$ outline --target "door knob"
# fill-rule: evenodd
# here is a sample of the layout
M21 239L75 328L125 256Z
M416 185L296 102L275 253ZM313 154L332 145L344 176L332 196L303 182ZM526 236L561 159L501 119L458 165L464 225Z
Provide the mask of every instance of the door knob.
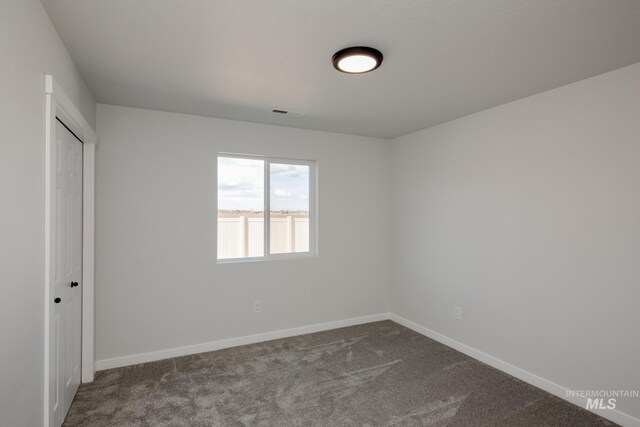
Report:
M55 303L59 303L61 302L61 298L55 298L54 301Z
M71 287L74 288L72 287L76 287L78 286L78 282L71 282Z

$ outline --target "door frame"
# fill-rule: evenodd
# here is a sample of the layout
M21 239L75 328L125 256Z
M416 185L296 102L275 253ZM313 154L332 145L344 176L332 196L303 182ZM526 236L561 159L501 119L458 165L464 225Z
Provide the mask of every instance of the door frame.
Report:
M81 382L85 383L93 381L95 372L94 321L94 294L95 211L95 150L97 143L97 134L51 74L44 74L45 112L45 227L44 315L44 427L50 427L52 414L49 406L50 356L50 328L51 286L53 274L53 232L55 228L52 222L54 173L55 157L52 149L56 138L56 117L63 121L65 125L83 141L83 165L82 244L82 314L81 337Z

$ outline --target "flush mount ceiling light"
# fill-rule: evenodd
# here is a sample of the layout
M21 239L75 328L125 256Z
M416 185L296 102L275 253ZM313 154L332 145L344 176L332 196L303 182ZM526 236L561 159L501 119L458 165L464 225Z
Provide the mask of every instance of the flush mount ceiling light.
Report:
M356 46L343 49L334 54L332 60L334 67L339 71L351 74L358 74L370 72L378 68L382 62L383 56L381 52L373 48L361 46Z

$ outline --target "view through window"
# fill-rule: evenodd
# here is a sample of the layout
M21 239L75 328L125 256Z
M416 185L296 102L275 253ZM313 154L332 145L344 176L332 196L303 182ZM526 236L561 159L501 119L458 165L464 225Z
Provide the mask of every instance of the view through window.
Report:
M218 159L218 239L217 246L219 259L257 258L276 257L286 254L310 254L313 243L312 187L313 173L312 162L291 160L220 155Z

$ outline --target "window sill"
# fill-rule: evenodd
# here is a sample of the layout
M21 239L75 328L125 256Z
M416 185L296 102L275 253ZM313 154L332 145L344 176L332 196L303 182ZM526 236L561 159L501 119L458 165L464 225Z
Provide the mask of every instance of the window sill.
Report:
M225 264L250 263L255 262L265 262L283 260L309 259L314 258L318 258L318 255L314 253L300 253L298 254L292 254L270 255L266 257L251 257L239 258L217 259L216 263L220 265Z

